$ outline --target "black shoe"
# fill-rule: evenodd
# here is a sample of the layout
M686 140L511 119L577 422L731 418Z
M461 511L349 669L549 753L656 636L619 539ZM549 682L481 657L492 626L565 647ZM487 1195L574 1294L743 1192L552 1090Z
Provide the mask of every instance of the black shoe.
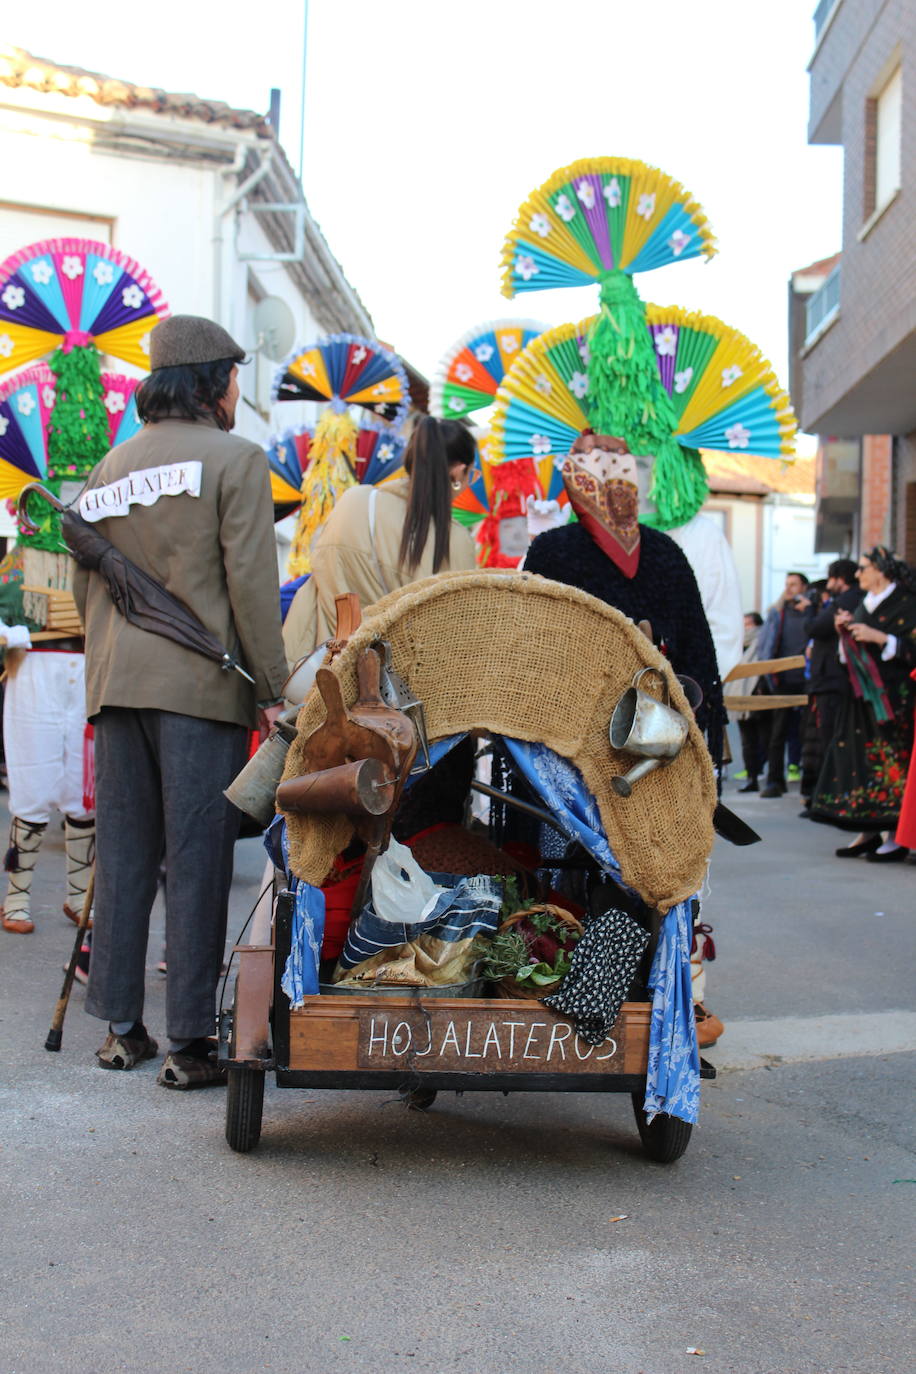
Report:
M804 807L798 814L798 818L805 819L812 819L811 811L809 807Z
M755 793L759 790L757 778L753 778L748 780L745 784L737 789L739 793Z
M898 846L896 849L880 853L876 851L867 853L866 858L867 862L876 863L900 863L905 862L909 855L909 849L905 846Z
M883 842L879 833L852 845L840 848L835 851L836 856L842 858L853 858L866 854L873 855Z
M785 784L775 783L769 783L760 791L760 796L764 798L775 798L783 796L786 791Z

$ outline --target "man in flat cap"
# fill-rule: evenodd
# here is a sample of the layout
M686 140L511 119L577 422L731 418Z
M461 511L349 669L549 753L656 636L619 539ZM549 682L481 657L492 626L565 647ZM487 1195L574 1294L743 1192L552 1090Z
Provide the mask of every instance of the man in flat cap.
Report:
M187 607L243 665L254 682L171 640L133 625L119 613L100 574L78 570L75 592L86 630L87 713L95 728L98 863L87 1011L109 1023L109 1036L96 1054L101 1067L124 1070L156 1055L158 1047L143 1025L144 979L149 922L163 850L166 858L167 1031L170 1046L157 1081L167 1087L186 1088L222 1081L213 1054L216 985L222 960L238 813L221 795L246 760L248 737L259 712L276 707L287 671L281 636L272 500L266 456L256 444L231 435L238 395L237 371L245 353L219 325L195 316L174 316L155 326L151 338L151 374L135 393L143 431L110 452L91 473L78 509L107 540Z

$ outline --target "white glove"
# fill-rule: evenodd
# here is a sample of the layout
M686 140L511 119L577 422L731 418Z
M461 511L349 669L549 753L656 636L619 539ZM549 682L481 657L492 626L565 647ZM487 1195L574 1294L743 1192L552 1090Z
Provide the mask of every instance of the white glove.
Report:
M0 619L0 637L6 638L6 649L23 648L27 649L31 647L31 640L30 633L27 627L23 625L8 626Z
M559 527L568 522L570 507L561 507L558 501L554 499L542 499L529 496L527 500L527 520L529 536L532 540L540 533Z

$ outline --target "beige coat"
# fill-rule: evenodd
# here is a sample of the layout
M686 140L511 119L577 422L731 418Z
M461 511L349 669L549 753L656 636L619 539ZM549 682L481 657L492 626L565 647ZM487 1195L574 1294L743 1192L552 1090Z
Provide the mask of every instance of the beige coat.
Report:
M129 624L117 610L99 573L77 570L74 592L86 627L86 675L87 715L91 718L104 706L161 709L199 718L251 726L256 722L256 702L277 699L287 671L280 630L278 578L268 466L263 452L255 443L220 431L214 423L171 419L150 425L105 456L90 475L82 500L106 509L123 496L132 473L134 492L158 491L163 479L136 477L144 470L169 466L166 490L147 506L135 501L123 507L126 513L103 517L94 524L102 535L192 611L257 680L254 688L239 673L223 671L215 662L168 639ZM168 494L168 486L180 487L183 474L196 472L200 462L200 495ZM107 490L94 498L90 494L99 487Z
M292 663L333 635L336 621L334 598L346 592L356 593L364 610L389 592L432 575L434 532L432 525L419 565L409 574L398 566L398 556L405 518L409 481L403 477L378 488L354 486L342 494L312 549L312 575L295 596L282 632L288 657ZM457 521L452 521L448 556L440 572L469 570L476 567L474 541ZM376 491L374 552L369 527L369 503L371 491Z

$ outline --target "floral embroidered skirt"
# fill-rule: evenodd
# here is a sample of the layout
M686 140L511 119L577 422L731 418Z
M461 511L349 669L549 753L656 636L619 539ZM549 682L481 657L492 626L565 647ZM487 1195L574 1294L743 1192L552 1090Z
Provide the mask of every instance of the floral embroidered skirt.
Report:
M870 707L855 697L846 699L841 709L834 738L827 749L812 801L812 816L847 830L894 830L899 816L913 743L913 710L908 702L891 721L876 726Z

